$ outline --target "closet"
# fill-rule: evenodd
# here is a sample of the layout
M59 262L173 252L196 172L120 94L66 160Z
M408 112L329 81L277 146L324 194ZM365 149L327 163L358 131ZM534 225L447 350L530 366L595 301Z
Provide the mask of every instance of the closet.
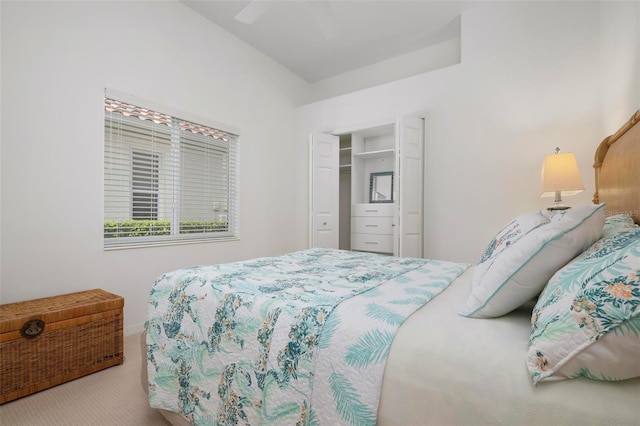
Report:
M406 257L422 257L423 247L423 172L424 120L416 117L401 117L391 120L336 130L329 133L311 133L310 138L310 247L324 247L373 252Z

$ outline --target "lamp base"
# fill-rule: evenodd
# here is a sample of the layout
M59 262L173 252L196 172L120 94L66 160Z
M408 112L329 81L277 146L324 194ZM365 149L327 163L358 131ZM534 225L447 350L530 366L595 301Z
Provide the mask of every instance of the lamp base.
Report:
M569 209L572 207L562 204L555 204L548 207L547 208L548 211L560 211Z
M570 209L571 207L567 205L562 202L561 193L561 191L556 191L555 193L555 197L554 204L548 207L547 208L548 211L560 211Z

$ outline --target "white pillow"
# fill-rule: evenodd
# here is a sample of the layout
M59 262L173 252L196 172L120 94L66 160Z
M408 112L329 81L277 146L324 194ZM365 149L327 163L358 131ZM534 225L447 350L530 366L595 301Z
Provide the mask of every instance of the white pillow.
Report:
M587 250L555 274L541 294L532 314L532 328L527 363L534 384L548 380L558 380L582 376L592 379L613 381L627 379L640 376L640 228L613 233L595 243Z
M506 249L531 231L542 225L549 223L550 221L549 217L540 211L534 213L518 216L501 229L487 247L484 252L475 271L481 269L480 275L484 275L498 255Z
M582 206L556 213L551 216L551 220L534 227L496 255L487 259L476 267L472 283L472 289L465 308L460 315L476 318L490 318L504 315L515 309L532 298L537 296L554 273L600 238L604 223L604 204Z

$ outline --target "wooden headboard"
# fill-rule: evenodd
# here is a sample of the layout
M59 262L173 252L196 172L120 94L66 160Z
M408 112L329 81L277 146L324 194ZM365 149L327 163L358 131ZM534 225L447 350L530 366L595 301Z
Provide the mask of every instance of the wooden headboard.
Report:
M609 136L602 141L596 150L594 166L595 172L595 191L593 202L597 204L602 202L606 203L606 214L610 215L622 213L627 213L631 215L636 223L640 224L640 110L637 110L632 116L617 132Z

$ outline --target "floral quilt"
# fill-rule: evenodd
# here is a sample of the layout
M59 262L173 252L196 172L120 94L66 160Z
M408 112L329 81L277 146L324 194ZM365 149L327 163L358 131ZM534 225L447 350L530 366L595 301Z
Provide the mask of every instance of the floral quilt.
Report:
M153 285L148 306L147 345L150 406L178 413L196 425L274 425L291 424L302 425L375 424L384 367L395 332L406 318L444 289L470 265L421 259L401 258L331 249L311 249L280 256L226 264L181 269L162 275Z

